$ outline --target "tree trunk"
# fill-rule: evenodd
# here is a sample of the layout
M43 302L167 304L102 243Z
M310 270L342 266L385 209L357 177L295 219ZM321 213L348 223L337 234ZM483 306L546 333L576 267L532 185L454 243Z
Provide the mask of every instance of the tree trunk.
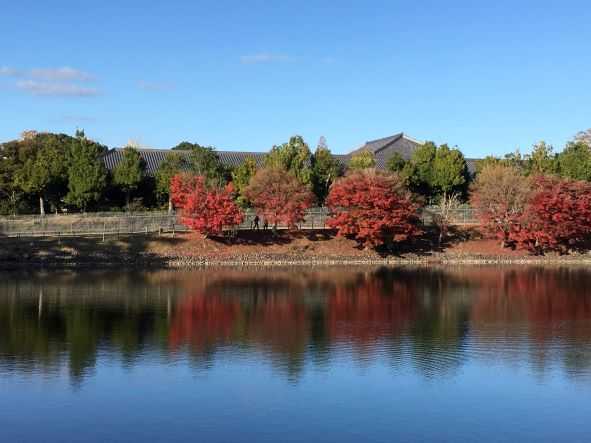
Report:
M171 198L169 196L168 203L168 214L171 215L173 211L173 206Z
M39 203L40 213L41 216L45 216L44 200L42 195L41 197L40 195L39 199Z
M126 207L128 213L130 210L130 192L128 191L126 191Z

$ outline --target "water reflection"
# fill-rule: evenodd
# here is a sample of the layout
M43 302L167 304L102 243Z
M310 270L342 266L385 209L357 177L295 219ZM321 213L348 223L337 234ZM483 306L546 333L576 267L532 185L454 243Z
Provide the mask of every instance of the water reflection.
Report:
M325 370L344 361L363 367L382 361L396 371L413 371L427 378L454 377L468 362L521 366L543 378L550 370L559 370L568 378L590 380L591 369L591 273L581 269L503 268L484 267L437 270L405 269L243 270L222 269L184 272L128 273L57 273L34 275L5 274L0 284L0 372L4 374L58 375L66 368L73 383L81 384L101 363L118 362L130 368L150 360L172 365L185 360L206 371L220 361L239 359L263 361L295 383L307 367Z

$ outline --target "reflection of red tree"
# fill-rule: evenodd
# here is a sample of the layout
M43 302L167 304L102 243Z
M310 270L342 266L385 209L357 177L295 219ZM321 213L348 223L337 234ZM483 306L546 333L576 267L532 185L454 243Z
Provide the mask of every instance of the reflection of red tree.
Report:
M170 329L169 339L171 347L176 347L188 341L194 348L203 349L216 344L227 342L231 337L236 321L240 315L240 304L236 301L225 299L218 294L200 294L183 298L178 305Z
M170 330L170 344L173 348L188 342L195 351L202 351L213 346L237 342L242 342L252 345L269 346L277 352L289 352L302 347L306 340L307 328L307 318L304 306L295 297L283 296L248 297L246 300L235 295L225 296L211 292L206 294L200 293L183 298L177 306Z
M301 289L296 291L289 285L274 287L269 294L269 288L259 287L259 292L253 287L249 295L223 294L216 290L196 293L179 300L170 329L170 347L188 344L196 351L203 351L214 346L236 342L267 348L277 353L290 355L303 352L312 339L312 321L324 323L318 330L325 331L327 340L345 340L360 344L371 343L378 339L395 334L413 318L417 309L414 287L403 279L387 282L372 275L352 283L326 287L318 295L318 287L311 299L306 298L306 291ZM306 300L314 300L310 305ZM318 298L320 294L327 297Z
M399 280L387 284L382 280L370 276L358 284L351 286L337 286L334 295L329 298L327 316L328 328L331 339L336 340L347 340L360 345L371 343L385 336L396 334L413 319L417 310L417 301L414 287L409 283Z
M472 320L474 324L501 322L506 325L523 323L527 324L531 335L541 341L551 338L555 335L557 328L574 338L578 336L587 339L591 338L591 300L587 295L587 289L584 281L578 281L575 272L541 269L524 269L509 271L495 270L495 275L481 281L478 297L472 308Z

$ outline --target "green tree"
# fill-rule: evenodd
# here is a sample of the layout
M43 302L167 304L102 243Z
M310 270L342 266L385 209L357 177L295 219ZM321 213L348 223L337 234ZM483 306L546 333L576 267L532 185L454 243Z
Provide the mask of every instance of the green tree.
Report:
M413 191L431 199L443 198L450 193L465 194L469 176L466 162L464 156L458 149L450 148L445 144L438 146L431 142L427 142L414 151L410 161L405 164L401 174L406 177Z
M372 151L366 150L362 150L352 155L352 156L348 164L348 169L352 171L365 169L374 168L376 164L375 156Z
M404 159L398 152L395 152L390 158L387 162L386 167L389 171L397 173L401 173L403 170L407 162Z
M466 188L468 181L468 171L466 162L462 153L457 149L451 149L445 144L437 148L435 157L433 162L432 181L430 185L435 192L445 200L450 193L461 194L465 194Z
M15 184L26 193L33 194L38 197L40 214L45 216L45 201L49 200L56 209L61 199L65 194L67 178L66 157L66 148L71 142L71 137L63 135L47 134L35 134L31 138L23 140L23 143L33 143L33 148L29 150L30 155L24 162L21 168L15 173Z
M129 211L130 205L130 199L131 195L139 186L144 178L145 170L145 163L136 147L128 146L123 151L121 161L118 163L113 172L113 180L114 184L120 187L125 194L126 198L126 206Z
M556 156L553 152L553 147L547 144L543 141L533 146L532 153L525 158L524 167L526 175L539 175L552 174L557 172L557 165Z
M71 145L68 155L68 187L69 191L65 198L66 202L72 204L85 211L88 205L99 200L105 187L107 173L104 165L99 156L103 151L102 147L96 143L86 138L84 132L77 131L76 136Z
M159 167L155 175L156 189L160 201L168 201L168 213L172 212L173 208L172 202L170 198L170 182L173 176L174 176L183 170L185 163L183 157L177 152L172 152L167 154L165 158Z
M557 157L558 169L561 176L576 180L584 180L591 181L591 148L586 144L582 142L571 142L566 147Z
M22 198L23 194L15 179L19 170L22 166L19 155L19 150L20 144L16 141L7 142L0 145L0 213L5 214L17 214L19 204Z
M252 178L256 173L257 169L255 157L247 156L244 161L231 172L232 180L235 190L238 194L238 201L241 206L245 207L250 206L250 202L244 193L245 190L248 186Z
M188 159L189 170L196 175L205 177L208 184L218 186L223 185L227 180L229 173L220 161L218 156L213 147L203 147L195 144L191 149L191 152Z
M265 158L265 168L277 168L282 169L293 174L302 184L307 185L311 184L312 175L311 162L311 153L309 148L301 136L296 135L290 138L288 142L278 146L274 146Z
M321 137L315 152L312 158L312 187L318 203L323 206L331 185L336 178L342 175L342 166L332 154L326 144L325 138Z
M207 179L208 185L217 186L224 184L229 178L229 172L220 161L214 147L208 146L203 146L197 143L182 141L171 149L174 151L190 151L187 161L187 167L188 171L196 175L203 176Z
M175 150L179 150L188 151L193 149L194 148L201 147L201 145L194 143L183 141L178 144L172 148L170 149Z
M407 162L403 169L402 174L408 182L412 191L427 197L431 197L434 192L433 185L433 167L437 151L437 146L432 142L426 142L415 150L412 155L410 161Z

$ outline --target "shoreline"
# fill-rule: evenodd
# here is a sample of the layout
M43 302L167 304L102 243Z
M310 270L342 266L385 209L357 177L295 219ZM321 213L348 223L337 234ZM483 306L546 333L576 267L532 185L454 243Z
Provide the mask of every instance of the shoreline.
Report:
M582 266L591 265L591 252L582 252L565 255L550 254L545 256L536 256L500 248L497 242L486 240L468 240L437 249L430 243L407 245L397 253L381 254L371 249L360 249L355 242L344 238L299 235L267 241L264 237L244 238L241 243L222 242L203 238L191 233L170 237L138 236L102 241L95 239L0 239L0 270L71 269L121 269L126 270L149 269L187 269L209 267L254 267L311 266L429 266L487 265Z
M126 257L120 260L106 261L75 260L71 259L65 260L54 259L48 260L13 260L0 262L0 271L20 270L57 269L87 269L106 270L116 268L123 270L138 270L138 268L149 270L164 269L173 269L186 270L213 267L263 267L274 268L278 267L341 266L486 266L580 266L591 265L591 256L535 257L476 256L456 257L451 256L435 257L430 256L420 257L389 257L381 258L369 257L365 258L357 257L302 257L290 256L246 257L237 258L184 256L180 257L147 257Z

